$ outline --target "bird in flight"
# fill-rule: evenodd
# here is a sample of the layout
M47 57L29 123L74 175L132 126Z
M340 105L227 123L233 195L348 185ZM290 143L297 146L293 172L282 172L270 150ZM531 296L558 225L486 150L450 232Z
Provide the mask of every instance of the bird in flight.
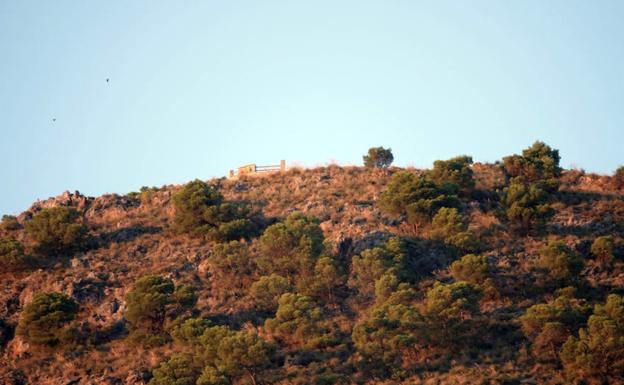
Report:
M110 80L109 78L106 78L106 79L107 84Z
M56 120L56 118L53 118L52 121L55 122Z

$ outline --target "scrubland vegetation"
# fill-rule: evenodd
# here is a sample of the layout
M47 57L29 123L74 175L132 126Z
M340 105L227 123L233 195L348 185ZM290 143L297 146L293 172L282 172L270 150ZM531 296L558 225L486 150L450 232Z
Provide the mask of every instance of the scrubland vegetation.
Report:
M561 169L558 151L539 141L530 147L495 164L474 163L470 155L436 161L430 171L394 168L391 149L371 148L364 157L365 167L326 167L235 179L195 180L183 186L147 187L136 193L89 198L75 193L37 203L17 217L4 216L0 225L0 347L0 384L139 384L162 385L291 384L613 384L624 383L624 191L624 170L618 169L612 177Z

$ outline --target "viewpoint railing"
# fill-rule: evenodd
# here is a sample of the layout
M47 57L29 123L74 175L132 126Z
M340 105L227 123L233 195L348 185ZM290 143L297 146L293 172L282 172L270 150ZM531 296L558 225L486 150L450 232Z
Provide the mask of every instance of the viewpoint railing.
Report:
M229 172L229 178L239 177L243 175L255 175L267 173L280 172L284 172L286 169L285 160L280 160L280 165L268 165L258 166L255 164L248 164L237 168L237 171L231 170Z

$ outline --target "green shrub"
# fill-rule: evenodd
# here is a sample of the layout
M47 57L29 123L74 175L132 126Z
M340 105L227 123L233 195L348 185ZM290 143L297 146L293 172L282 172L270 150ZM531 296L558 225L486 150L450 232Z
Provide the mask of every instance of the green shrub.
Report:
M561 174L561 169L559 165L560 159L558 150L554 149L542 142L537 141L530 148L524 149L522 155L514 155L503 158L502 168L508 180L515 179L519 182L525 184L539 183L542 189L549 191L555 191L558 187L559 181L558 180Z
M227 202L217 189L200 180L194 180L183 187L173 198L175 209L173 228L178 232L220 241L254 237L257 227L247 218L250 214L249 208L241 203Z
M441 347L450 347L464 341L470 329L468 320L480 313L479 302L484 292L480 286L461 281L448 284L437 283L426 294L424 306L426 318L431 330L431 336L433 343Z
M231 378L235 378L245 376L251 377L253 383L256 383L256 379L258 375L259 371L270 366L274 355L274 347L260 338L255 331L240 331L227 336L220 341L217 351L217 359L214 365L219 372L226 373Z
M311 297L293 293L285 293L278 300L278 309L274 318L266 320L265 326L273 335L281 338L289 343L301 346L303 345L310 344L315 337L319 337L322 333L322 329L321 322L324 318L323 310L314 303Z
M224 300L229 297L239 298L243 296L249 286L252 274L255 272L255 265L250 255L249 247L244 243L237 241L233 241L226 243L219 243L214 246L208 259L211 266L211 291L212 295L219 299Z
M468 156L459 156L446 160L436 160L431 171L428 172L428 177L439 186L450 186L450 189L458 187L462 195L469 195L472 190L474 189L475 183L471 166L473 162L472 157Z
M23 310L16 330L17 334L23 336L27 342L37 345L55 346L60 345L63 340L64 331L70 322L74 320L79 310L79 305L71 298L61 293L51 292L53 293L40 293L34 296L32 300Z
M395 273L393 269L389 269L380 277L374 282L374 289L375 303L379 304L384 302L388 300L396 291L400 285L400 282Z
M253 273L254 269L253 261L251 259L249 249L245 243L237 241L229 241L231 242L216 244L212 249L208 260L215 270L215 273L225 279L229 279L234 278L234 275L249 275Z
M383 378L390 376L395 368L407 365L417 356L419 351L428 341L427 326L423 317L416 308L407 303L393 303L389 301L370 310L366 315L355 324L351 337L355 348L362 356L364 369L372 374Z
M127 311L125 316L131 332L138 336L139 332L143 337L147 338L151 335L162 336L166 315L166 309L173 301L174 284L171 280L158 276L153 275L140 278L135 284L135 287L126 294Z
M505 209L505 215L507 220L517 229L523 234L527 234L533 230L538 230L542 228L548 219L554 215L554 211L549 204L550 195L536 184L531 184L527 185L519 182L516 180L512 180L510 185L503 190L501 201Z
M153 376L148 385L195 385L197 377L199 376L198 369L195 367L191 356L187 354L176 354L167 361L163 363L157 368L152 371Z
M563 346L560 354L567 376L573 379L591 379L601 383L619 383L624 373L624 298L618 295L613 294L608 296L605 305L595 305L594 313L589 319L587 327L579 330L578 337L570 336Z
M386 149L382 147L373 147L368 150L368 154L363 157L365 167L370 168L388 168L392 163L394 159L392 152L390 148Z
M425 302L427 314L449 319L455 318L460 319L479 313L479 303L482 293L480 286L461 281L448 284L435 283L437 284L427 292Z
M171 335L176 343L186 346L192 346L197 343L199 337L203 334L205 330L212 326L211 322L207 320L196 318L189 318L174 326L171 332Z
M328 256L321 256L316 262L314 268L314 273L308 280L304 280L298 284L298 291L303 294L311 296L316 299L325 303L330 303L334 301L337 290L345 283L346 276L339 268L335 260Z
M538 358L544 360L549 360L556 359L559 349L570 335L577 329L586 318L589 309L583 301L575 299L567 295L563 295L558 297L550 303L534 305L527 309L526 313L519 318L523 332L532 343L532 350L534 355Z
M243 376L251 379L255 384L260 371L270 366L275 354L275 347L261 339L255 331L245 330L236 332L224 326L208 326L206 321L194 319L185 322L175 329L176 340L193 349L193 355L183 355L162 364L154 373L154 377L158 381L175 381L173 382L154 382L149 384L177 384L178 380L182 384L201 384L208 385L229 384L238 380Z
M173 319L194 306L197 299L194 287L190 285L181 285L176 289L173 282L169 279L155 275L148 275L137 280L133 289L126 294L127 310L125 316L129 327L131 339L142 343L147 346L161 344L167 340L168 336L165 330L166 321Z
M291 213L283 222L277 223L267 228L260 239L260 256L257 262L261 269L268 274L275 273L286 278L293 284L298 280L313 273L316 262L324 248L324 238L323 233L316 219L300 213Z
M594 256L600 263L604 265L609 264L613 261L614 257L614 240L612 236L602 236L595 239L591 246L591 252Z
M535 336L532 342L532 351L535 357L541 360L553 360L557 358L557 352L566 341L570 334L569 331L563 323L554 321L556 322L548 322L544 324L539 334Z
M550 242L540 249L540 258L538 261L538 266L546 270L551 277L556 280L563 281L575 278L580 272L583 266L583 259L566 245L566 243L560 240L556 240Z
M217 226L221 222L218 217L218 207L224 200L223 196L213 187L200 180L194 180L183 187L174 197L175 212L174 225L177 231L196 235L205 234Z
M8 237L0 237L0 268L4 271L20 271L29 269L35 266L35 259L25 254L23 245L15 239Z
M182 284L177 286L173 294L174 301L177 305L183 309L189 309L195 306L197 299L196 288L194 285L186 284Z
M392 265L393 256L386 248L380 247L374 247L376 248L364 250L361 255L357 255L352 258L350 277L348 283L351 288L356 290L357 294L363 302L368 303L372 301L375 297L374 285L376 281L384 275L384 274Z
M197 359L205 365L216 366L218 355L219 346L222 340L227 337L232 335L235 332L226 326L212 326L206 329L196 342Z
M293 286L289 283L287 279L276 274L272 274L269 276L263 276L257 281L253 283L250 289L250 295L254 301L254 306L261 311L269 311L271 312L277 310L278 304L278 299L284 294L293 290Z
M476 252L481 249L481 243L476 235L471 231L464 231L451 236L445 240L445 243L456 248L462 252Z
M431 236L435 239L441 240L448 244L466 252L471 252L476 251L479 247L479 243L477 238L472 232L468 231L468 220L455 208L450 208L444 207L439 209L433 218L431 228Z
M370 303L375 297L375 282L385 274L390 274L395 276L399 282L412 282L416 280L418 272L411 266L409 251L404 241L397 237L392 237L383 246L365 250L359 256L355 255L352 259L350 275L348 285L355 290L363 303Z
M438 211L441 207L459 207L459 201L456 195L457 190L456 186L447 185L442 188L438 187L434 182L409 172L400 172L393 175L392 179L387 188L381 194L378 203L381 210L390 215L396 215L406 217L409 224L416 226L428 223L431 219Z
M490 270L486 257L472 254L469 254L464 256L459 260L453 262L450 267L451 274L456 281L463 281L474 284L483 284L490 276Z
M251 220L244 218L240 219L236 219L219 224L219 226L208 233L209 237L215 240L222 242L230 240L250 239L252 237L257 235L257 227Z
M449 238L468 229L468 222L464 216L455 208L441 207L433 218L431 228L431 235L436 239L444 240Z
M400 281L405 282L413 283L418 280L420 272L418 272L414 266L415 260L421 258L420 252L423 251L418 249L414 250L415 244L410 242L408 238L393 237L388 239L384 245L384 249L389 252L391 256L391 260L387 262L386 266L393 268Z
M548 218L554 214L554 210L550 207L551 193L557 191L562 170L559 166L560 157L558 151L539 141L524 150L522 155L515 155L503 158L502 167L509 185L503 190L501 201L505 209L505 215L508 221L524 234L528 234L532 230L540 230Z
M0 224L0 229L2 229L6 231L12 231L21 229L22 227L15 216L9 215L2 215L2 220Z
M606 301L604 305L598 304L594 307L594 315L606 317L614 321L619 331L624 332L624 297L620 295L612 294L608 296Z
M51 256L57 256L75 251L84 247L87 233L87 226L81 222L79 213L74 208L68 207L54 207L44 209L35 214L30 221L25 222L25 227L27 235L36 242L35 251L41 254Z
M219 371L214 367L210 366L206 366L197 380L196 385L230 385L231 383L228 377L223 373Z

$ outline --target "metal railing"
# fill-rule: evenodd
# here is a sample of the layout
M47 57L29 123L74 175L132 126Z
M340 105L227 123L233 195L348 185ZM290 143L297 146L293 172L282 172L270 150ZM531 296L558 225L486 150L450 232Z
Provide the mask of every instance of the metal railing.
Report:
M267 172L282 171L282 170L280 165L269 165L265 166L256 166L256 168L255 172Z
M252 175L256 174L278 172L282 172L286 170L285 160L281 160L279 165L268 165L258 166L255 164L248 164L237 168L236 173L234 170L230 170L229 175L230 179L244 175Z

